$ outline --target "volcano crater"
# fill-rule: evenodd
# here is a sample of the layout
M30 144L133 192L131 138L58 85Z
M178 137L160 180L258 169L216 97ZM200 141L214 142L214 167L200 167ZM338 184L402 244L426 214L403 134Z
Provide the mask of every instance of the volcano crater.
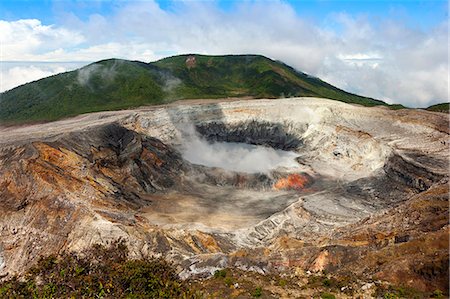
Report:
M182 265L184 277L201 273L211 273L217 268L236 265L267 271L281 260L302 257L302 267L312 267L320 246L342 244L343 230L354 225L364 227L366 221L404 205L411 199L430 190L448 177L448 133L448 121L445 115L416 110L394 111L378 107L368 108L315 98L235 101L177 104L123 111L94 113L52 123L0 129L0 209L7 216L0 219L1 243L0 249L1 265L0 274L21 269L40 256L59 250L75 250L121 238L128 242L132 255L160 254ZM236 258L235 252L257 252L261 249L268 250L264 258ZM279 244L280 240L286 240L296 251ZM302 251L306 245L311 251Z

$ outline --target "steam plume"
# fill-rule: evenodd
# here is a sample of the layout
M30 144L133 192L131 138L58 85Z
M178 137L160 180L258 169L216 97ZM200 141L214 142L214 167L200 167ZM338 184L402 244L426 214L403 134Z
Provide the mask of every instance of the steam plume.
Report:
M185 159L192 163L213 167L217 167L232 171L251 173L267 173L279 167L298 167L298 163L294 160L298 155L293 152L273 149L268 147L239 143L235 143L217 142L211 143L198 136L193 126L184 126L183 133L183 139L179 149Z

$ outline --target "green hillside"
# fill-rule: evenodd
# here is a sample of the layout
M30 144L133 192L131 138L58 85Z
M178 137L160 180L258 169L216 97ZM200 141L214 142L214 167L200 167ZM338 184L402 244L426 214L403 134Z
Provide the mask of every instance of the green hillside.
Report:
M178 95L183 98L221 97L234 96L252 96L256 98L273 98L295 96L313 96L333 99L351 103L356 103L369 106L380 105L387 105L384 102L348 93L333 86L321 80L297 71L285 64L259 55L231 55L221 56L191 55L181 55L163 59L153 64L181 79L184 84L178 89ZM186 60L190 57L195 57L195 63L190 64Z
M237 97L248 96L256 98L274 98L296 96L311 96L328 98L350 103L355 103L367 106L388 105L384 102L348 93L318 79L297 71L283 63L269 59L263 56L248 55L207 56L201 55L181 55L167 58L151 63L113 59L96 62L77 70L56 75L23 85L0 94L0 123L19 123L41 121L50 121L65 117L96 111L115 110L148 105L159 104L181 99Z
M152 103L153 104L162 103L164 95L158 74L151 65L135 62L111 59L94 63L77 70L56 75L23 85L1 94L0 105L0 121L18 123L32 121L48 121L60 118L89 112L107 110L115 110Z
M449 113L450 103L439 103L441 104L436 104L431 106L427 108L426 109L426 110L436 112Z

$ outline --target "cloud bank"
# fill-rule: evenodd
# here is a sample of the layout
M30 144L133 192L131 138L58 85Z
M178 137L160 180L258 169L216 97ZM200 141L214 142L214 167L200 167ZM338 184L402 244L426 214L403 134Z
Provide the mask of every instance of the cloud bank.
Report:
M170 9L163 9L154 1L141 2L125 2L118 4L110 15L93 14L87 18L80 18L72 13L61 12L58 24L48 25L36 20L0 21L2 49L2 60L55 61L94 61L111 57L151 61L170 55L189 53L214 54L240 54L247 53L262 54L282 61L302 71L321 78L330 83L351 92L413 107L421 107L448 100L448 21L428 29L420 29L389 16L375 19L367 15L352 15L338 12L330 14L323 22L318 23L301 17L289 4L281 2L241 2L230 11L221 9L213 2L175 2ZM19 78L2 83L1 90L11 88L13 82L21 83ZM30 68L30 74L39 70Z

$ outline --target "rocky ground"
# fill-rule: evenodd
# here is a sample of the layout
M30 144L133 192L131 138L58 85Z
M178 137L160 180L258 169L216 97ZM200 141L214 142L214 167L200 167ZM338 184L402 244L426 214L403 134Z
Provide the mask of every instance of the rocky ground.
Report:
M181 277L200 280L206 284L219 281L202 279L223 268L235 269L239 275L287 275L288 284L293 286L313 275L331 275L321 279L350 277L353 282L328 291L344 293L346 286L359 290L368 283L367 289L384 282L414 288L424 292L448 291L448 246L449 242L448 195L449 128L447 114L415 110L389 110L385 108L367 108L321 99L299 98L295 99L199 102L84 115L52 123L0 128L0 276L23 272L41 255L85 248L94 243L104 243L120 238L125 239L134 257L149 255L160 255L178 263ZM260 173L246 173L192 164L183 158L179 148L194 137L210 142L242 142L296 152L298 165ZM290 293L275 284L270 294L276 297L309 296L305 293Z

